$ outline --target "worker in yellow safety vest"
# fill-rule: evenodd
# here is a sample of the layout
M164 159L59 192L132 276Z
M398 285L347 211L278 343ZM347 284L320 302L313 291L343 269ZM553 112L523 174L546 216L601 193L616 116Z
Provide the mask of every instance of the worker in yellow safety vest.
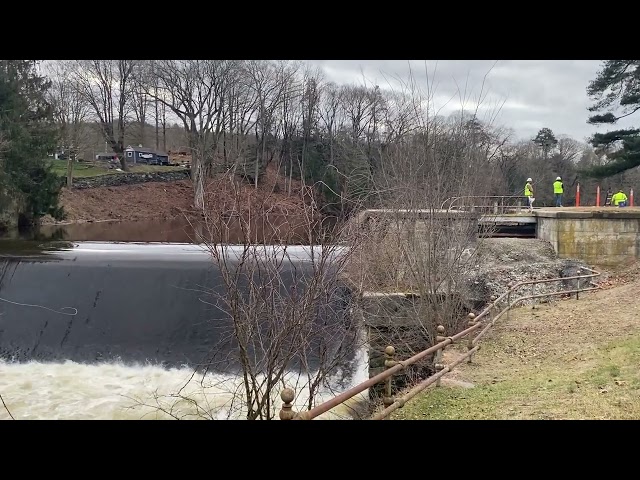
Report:
M532 179L528 177L524 188L524 195L528 198L529 210L531 213L533 210L533 203L535 200L534 194L534 190L532 184Z
M620 189L618 192L613 195L611 200L614 205L618 207L624 207L626 206L627 198L626 194Z
M560 176L558 176L553 184L554 193L555 199L555 206L558 207L562 207L563 185L563 183Z

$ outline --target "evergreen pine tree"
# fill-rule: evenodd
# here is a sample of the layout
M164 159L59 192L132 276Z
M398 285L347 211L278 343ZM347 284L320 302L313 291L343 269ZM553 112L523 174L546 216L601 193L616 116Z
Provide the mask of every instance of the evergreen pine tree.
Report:
M588 119L588 123L595 124L614 124L621 118L629 116L640 109L640 60L606 60L603 64L595 79L591 81L587 89L587 93L596 103L588 110L592 112L607 112L594 115ZM596 133L589 142L600 151L606 153L609 162L604 165L592 167L583 173L595 178L605 178L625 171L640 165L640 129L621 129L603 133ZM621 111L620 115L613 114L616 110Z
M61 179L52 171L47 155L55 150L57 137L52 114L52 109L45 96L51 82L37 72L37 62L33 60L0 60L0 145L0 190L1 196L0 209L17 208L23 223L31 223L43 215L50 214L56 218L62 218L63 213L58 204L59 193L62 186Z

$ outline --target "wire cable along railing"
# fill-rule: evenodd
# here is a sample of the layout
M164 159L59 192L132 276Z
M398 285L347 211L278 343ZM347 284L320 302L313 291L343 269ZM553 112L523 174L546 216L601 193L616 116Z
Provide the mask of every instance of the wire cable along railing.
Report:
M385 350L385 366L386 370L319 405L309 410L297 412L293 411L293 403L295 396L295 390L286 387L281 393L283 404L279 413L280 420L311 420L327 412L355 396L376 385L385 382L385 391L383 397L384 409L374 414L370 419L377 420L386 419L389 415L432 384L440 385L440 379L466 360L471 364L473 356L480 348L479 342L503 315L509 316L509 310L524 300L575 294L578 300L581 293L600 289L590 281L595 277L600 276L600 272L586 267L580 267L576 276L520 282L513 285L503 294L497 298L476 316L470 312L468 327L452 336L445 336L445 328L441 325L437 326L436 344L403 361L395 360L395 347L387 346ZM401 397L395 398L392 391L392 377L406 368L430 356L434 354L434 365L436 372L416 385ZM445 348L463 338L467 338L467 352L448 365L443 364L443 353ZM535 285L576 280L576 287L554 292L535 294ZM531 293L514 298L516 290L531 287ZM583 271L591 273L580 274Z

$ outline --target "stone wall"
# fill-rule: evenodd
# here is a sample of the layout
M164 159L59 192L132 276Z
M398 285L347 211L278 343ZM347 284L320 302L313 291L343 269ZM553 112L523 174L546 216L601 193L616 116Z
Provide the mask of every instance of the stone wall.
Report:
M640 209L619 209L611 208L605 211L599 210L590 212L578 211L536 212L537 220L537 237L551 243L560 258L578 258L594 265L613 266L637 260L640 256Z
M402 293L365 293L355 311L359 321L366 329L368 340L369 372L370 378L385 370L385 357L384 350L389 345L395 347L395 360L405 360L434 344L437 322L423 313L420 298ZM423 379L433 373L433 356L429 356L423 360L405 369L402 373L396 374L393 378L393 391L395 396L402 389L418 380ZM369 396L372 401L380 400L384 391L384 384L379 384L369 389Z
M102 187L112 187L116 186L137 184L151 182L171 182L190 179L190 170L185 170L161 172L143 173L120 173L103 175L95 177L73 179L72 189L84 189ZM63 180L66 185L66 179Z
M405 360L430 347L434 344L438 322L427 310L427 305L436 302L426 302L418 296L402 293L380 293L376 290L386 290L391 285L409 290L418 290L413 277L409 275L400 253L400 246L417 255L428 255L432 249L441 250L443 257L460 248L472 248L477 241L479 214L459 211L425 210L399 210L372 209L363 211L353 221L352 226L366 235L365 241L359 246L368 258L376 258L376 262L366 262L359 266L364 270L363 277L367 280L360 304L354 309L359 321L365 327L368 340L369 368L369 378L384 371L385 356L384 351L387 346L395 347L395 360ZM393 377L393 391L395 395L405 387L427 377L433 373L433 355L422 360ZM460 305L462 310L460 318L466 317L473 300L467 300L462 291L452 294L444 287L442 292L438 292L438 296L446 295L448 306ZM379 384L369 389L369 397L374 402L380 399L384 391L384 384ZM453 265L454 260L442 264ZM433 268L434 275L440 270ZM438 299L438 305L444 300Z
M359 278L364 280L364 289L370 291L386 291L390 288L406 291L421 289L410 269L416 267L415 262L407 262L407 258L433 258L433 251L439 252L437 265L432 264L429 272L434 278L447 276L450 265L456 264L455 258L463 249L472 247L478 240L478 215L456 211L450 212L440 211L368 209L362 212L351 220L351 227L357 239L355 243L358 251L354 258L363 257L364 261L354 260Z

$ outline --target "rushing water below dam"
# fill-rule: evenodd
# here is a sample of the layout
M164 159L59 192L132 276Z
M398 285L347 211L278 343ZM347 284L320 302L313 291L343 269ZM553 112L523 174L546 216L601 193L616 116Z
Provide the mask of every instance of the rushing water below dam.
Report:
M233 325L219 300L230 292L225 289L220 270L208 251L199 245L184 243L116 243L104 241L47 241L32 234L0 240L0 393L15 418L144 418L199 417L191 404L175 397L176 391L209 406L208 414L215 418L242 417L242 411L230 406L238 387L240 366L234 353L237 345L227 339ZM324 397L367 378L365 353L354 342L320 396ZM278 277L285 292L307 284L313 268L309 246L288 246L288 260L282 263ZM345 287L336 287L315 322L325 328L328 323L341 329L350 321L350 291ZM299 402L305 402L305 387L298 381L302 362L308 371L318 371L320 355L310 354L291 362L286 378L290 385L298 382ZM230 264L234 266L242 247L229 246L227 253ZM328 351L337 351L342 338L337 334ZM111 224L111 233L122 231L123 225ZM0 420L10 415L0 407Z

